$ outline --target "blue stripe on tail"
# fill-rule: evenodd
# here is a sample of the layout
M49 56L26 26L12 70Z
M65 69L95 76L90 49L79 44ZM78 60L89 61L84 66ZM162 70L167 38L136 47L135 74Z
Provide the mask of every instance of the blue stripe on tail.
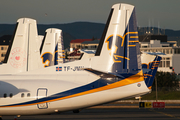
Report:
M113 57L114 63L112 67L112 72L114 73L118 72L119 73L132 73L137 74L141 68L141 63L140 54L139 43L137 27L136 22L135 9L134 9L129 20L129 22L127 26L123 36L117 35L115 41L116 40L115 46L116 48L114 52ZM110 38L107 39L115 40L110 37ZM110 40L105 40L108 41ZM112 37L114 37L113 35Z
M146 64L142 64L143 73L145 82L148 88L151 88L156 74L158 67L160 63L161 57L160 56L156 56L154 60L147 65Z

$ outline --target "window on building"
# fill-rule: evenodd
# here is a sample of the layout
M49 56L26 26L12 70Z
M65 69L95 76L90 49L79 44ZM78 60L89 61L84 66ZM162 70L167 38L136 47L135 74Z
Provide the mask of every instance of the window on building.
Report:
M162 67L165 67L165 61L162 61Z
M174 49L175 54L180 54L180 49Z
M165 53L165 49L163 49L162 52Z
M174 49L174 54L177 54L177 50L176 52L177 49Z
M166 60L170 60L170 58L166 58Z
M161 52L161 50L159 49L157 49L157 52Z
M160 52L163 53L163 49L160 49Z
M162 67L162 61L160 61L160 63L159 67Z
M169 54L169 49L167 49L166 52L166 54Z
M96 46L91 46L91 48L96 48Z
M169 54L172 54L172 49L170 49L169 52Z
M170 67L170 61L166 61L166 67Z
M167 57L163 57L160 63L159 67L168 67L169 69L170 65L170 62L171 58Z
M4 50L4 47L1 47L1 50Z
M177 54L180 54L180 49L177 49L178 53L177 51Z
M162 47L170 47L167 45L162 45Z
M80 45L76 45L76 48L81 48L81 46Z
M3 53L2 52L1 57L5 57L5 55L7 54Z

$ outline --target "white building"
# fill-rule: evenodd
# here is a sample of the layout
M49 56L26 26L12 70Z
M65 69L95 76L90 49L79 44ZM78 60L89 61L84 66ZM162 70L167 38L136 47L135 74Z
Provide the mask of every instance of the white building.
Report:
M160 65L158 69L158 71L171 72L172 72L174 68L174 72L178 74L180 73L180 47L177 46L177 42L175 41L166 42L162 42L159 40L150 40L150 42L140 42L140 50L143 52L159 52L167 54L165 55L160 55L162 58Z

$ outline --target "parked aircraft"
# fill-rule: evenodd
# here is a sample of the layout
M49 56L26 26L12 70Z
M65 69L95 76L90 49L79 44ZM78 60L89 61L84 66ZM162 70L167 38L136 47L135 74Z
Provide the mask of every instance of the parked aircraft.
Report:
M58 48L62 51L58 53L64 55L63 54L64 50L62 42L62 30L57 29L53 28L46 30L46 34L44 38L43 37L38 35L37 31L37 27L36 20L28 18L22 18L18 19L17 23L12 40L7 51L4 61L2 65L0 65L0 73L3 74L13 74L21 72L29 71L41 68L45 67L43 66L57 65L59 59L63 59L60 61L64 61L64 58L59 58L58 60L58 54L57 55L58 47L58 39L60 44ZM51 64L49 64L51 60L56 61ZM52 55L51 57L46 54L50 54ZM52 56L55 57L52 59Z
M108 19L98 48L94 57L89 58L48 67L40 69L36 69L26 72L22 72L14 74L1 75L0 82L0 96L1 100L0 105L0 115L23 115L46 114L57 112L67 111L71 110L75 111L81 109L92 106L122 99L126 98L139 96L147 93L150 91L147 86L144 80L143 71L142 72L140 53L137 28L136 23L136 19L135 10L134 6L122 3L113 5ZM24 67L25 63L20 66ZM19 51L15 51L13 55ZM25 59L24 55L21 56Z

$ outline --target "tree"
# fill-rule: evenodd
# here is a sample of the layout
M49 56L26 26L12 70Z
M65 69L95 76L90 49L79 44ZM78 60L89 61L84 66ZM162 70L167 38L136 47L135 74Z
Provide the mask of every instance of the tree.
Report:
M177 90L178 86L179 88L179 83L178 79L177 79L175 74L167 72L157 72L156 75L157 81L157 85L158 89L163 90L161 91L166 91L173 90L173 91ZM155 81L153 84L153 90L155 90Z

